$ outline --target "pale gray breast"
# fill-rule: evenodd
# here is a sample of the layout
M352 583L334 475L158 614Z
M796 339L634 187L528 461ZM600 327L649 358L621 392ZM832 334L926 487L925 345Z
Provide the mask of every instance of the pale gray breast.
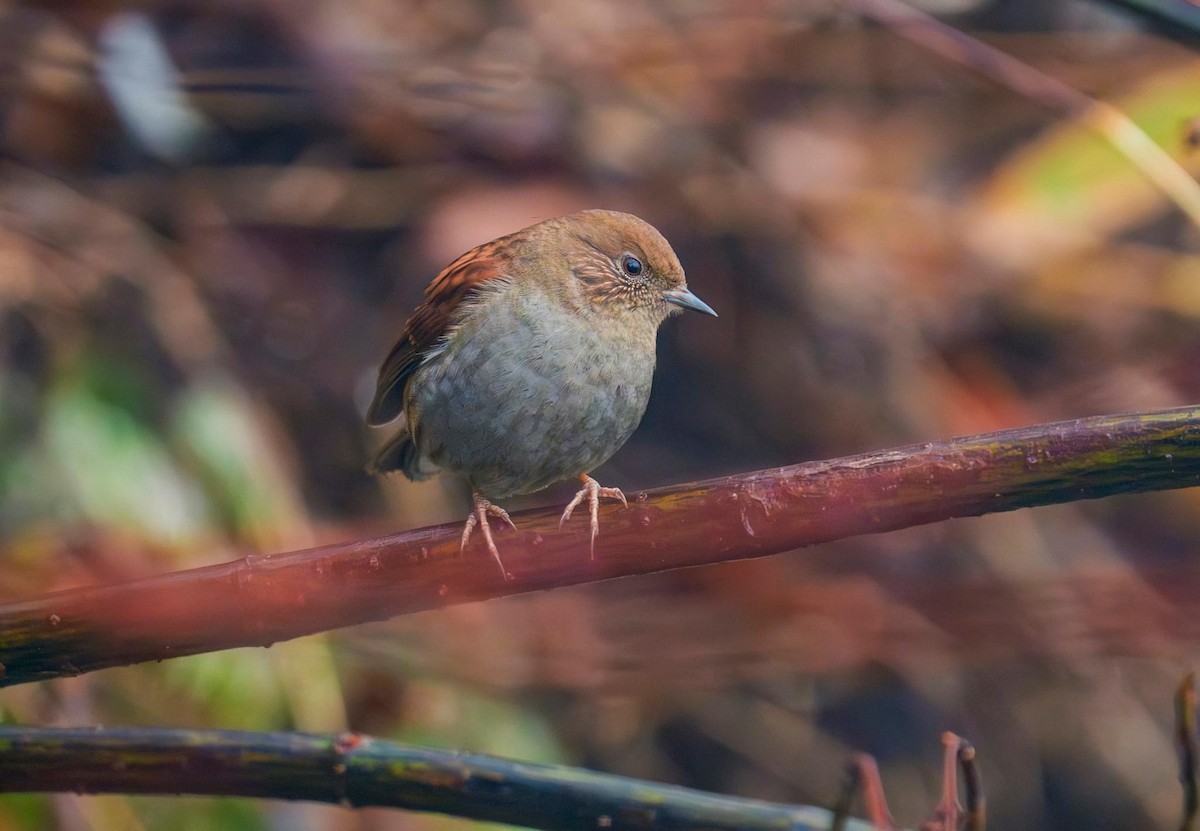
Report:
M469 315L439 354L431 358L413 380L412 399L418 412L417 448L432 463L465 475L488 496L497 497L539 490L554 482L590 470L607 460L630 436L642 418L649 396L654 368L655 326L623 333L566 315L562 307L537 293L506 290L488 299L486 314Z

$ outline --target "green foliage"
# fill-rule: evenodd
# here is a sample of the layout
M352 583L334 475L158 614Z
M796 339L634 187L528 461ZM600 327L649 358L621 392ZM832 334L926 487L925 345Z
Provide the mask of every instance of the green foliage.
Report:
M180 397L169 430L182 454L190 460L211 507L238 538L253 540L300 524L304 521L286 472L282 470L260 420L234 382L222 379L205 379L189 387Z
M147 829L158 831L248 831L266 831L280 826L272 822L269 812L264 812L262 803L253 800L233 798L167 797L134 796L129 798L131 808Z
M145 387L138 383L135 369L115 361L89 360L53 388L46 404L42 449L48 470L52 471L65 503L59 511L69 512L76 519L132 533L156 544L177 544L196 539L210 527L208 507L197 483L178 467L150 417Z
M404 724L391 738L414 745L467 750L525 761L552 764L566 764L568 759L546 722L535 710L501 696L494 696L443 680L427 678L409 682L405 695L417 708L413 718Z
M0 826L7 831L39 831L53 827L54 815L51 808L49 795L37 794L2 794L0 798Z

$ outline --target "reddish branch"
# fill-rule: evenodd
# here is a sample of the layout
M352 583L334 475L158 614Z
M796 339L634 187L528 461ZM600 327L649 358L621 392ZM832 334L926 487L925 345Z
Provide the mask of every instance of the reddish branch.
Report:
M858 754L848 765L847 774L842 793L835 805L829 831L846 831L850 820L850 805L855 795L861 792L866 814L868 819L875 831L896 831L896 827L886 800L886 794L875 758L869 754Z
M942 795L931 819L921 825L922 831L958 831L960 818L965 816L964 831L986 831L986 807L974 747L967 741L950 732L945 732L942 737L943 749ZM967 804L965 812L958 800L958 772L961 765Z
M380 539L283 554L250 556L238 561L99 588L75 590L0 607L0 661L4 685L77 674L106 667L276 641L431 608L618 577L761 556L856 535L881 532L943 520L1124 493L1186 487L1200 483L1200 407L1145 414L1082 419L745 474L636 494L628 508L606 505L594 561L588 557L586 522L558 530L558 506L516 515L519 531L498 534L513 581L504 582L492 562L474 546L459 556L460 524L415 530Z
M942 737L943 747L942 794L931 819L921 824L920 831L959 831L960 817L966 816L962 831L986 831L985 803L980 776L975 759L975 750L969 742L947 731ZM849 819L850 806L856 794L861 792L866 814L875 831L894 831L896 827L887 804L886 795L876 760L870 754L858 754L849 765L842 792L834 807L829 831L843 831ZM965 813L958 801L958 786L960 765L966 793L967 805Z

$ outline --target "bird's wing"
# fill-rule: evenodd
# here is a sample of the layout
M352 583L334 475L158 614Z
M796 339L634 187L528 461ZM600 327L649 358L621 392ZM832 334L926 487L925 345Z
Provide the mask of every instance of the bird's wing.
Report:
M436 276L425 290L423 300L406 323L403 333L381 366L375 394L367 413L367 423L374 426L385 424L400 415L404 407L404 389L408 380L424 358L459 320L464 303L477 293L481 286L504 276L501 263L507 260L503 250L510 241L508 236L477 247L459 257Z

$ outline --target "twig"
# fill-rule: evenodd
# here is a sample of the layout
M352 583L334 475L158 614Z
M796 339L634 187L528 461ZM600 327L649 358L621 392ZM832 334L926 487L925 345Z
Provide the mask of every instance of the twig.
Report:
M1177 689L1175 697L1176 725L1176 737L1179 753L1180 778L1183 788L1183 810L1180 831L1193 831L1200 806L1200 788L1197 781L1197 677L1194 671L1186 675Z
M1103 0L1106 4L1120 7L1159 24L1163 33L1187 45L1194 46L1200 43L1200 6L1189 0Z
M852 7L900 36L945 59L966 67L1028 99L1077 119L1105 139L1137 168L1196 224L1200 227L1200 184L1130 118L1114 106L1098 100L1019 60L897 0L850 0Z
M986 800L983 789L981 777L976 760L976 750L966 739L959 739L958 758L962 770L966 799L966 816L965 831L986 831Z
M896 827L886 800L886 794L876 760L870 754L860 754L857 759L867 816L875 831L895 831Z
M858 792L861 782L861 771L857 757L847 765L842 786L833 807L829 831L845 831L847 821L850 817L853 801Z
M942 734L943 751L942 792L932 819L922 825L923 831L957 831L959 813L962 809L958 801L958 783L957 778L960 738L949 731Z
M432 812L541 829L636 831L722 831L826 831L831 814L823 809L720 796L690 789L571 768L517 762L486 756L411 747L352 734L338 735L171 729L67 729L0 726L0 792L61 791L65 792L216 795L315 801L359 807L380 806ZM847 831L871 831L865 823L851 820Z
M829 831L846 831L850 808L854 796L861 790L866 813L872 828L876 831L895 831L896 827L886 800L886 794L876 761L870 754L858 754L848 765L843 789L835 806Z
M556 506L515 515L520 532L502 531L498 539L513 580L506 582L474 546L460 556L458 523L402 533L389 537L283 554L261 556L99 588L73 590L0 607L0 686L78 674L101 668L276 641L431 608L618 577L761 556L861 534L875 533L948 519L1127 493L1200 485L1200 407L1141 414L1081 419L733 476L637 494L628 508L605 506L594 561L588 558L586 522L558 531Z
M922 831L957 831L963 808L958 799L958 773L960 765L967 801L965 816L965 831L984 831L986 824L985 800L983 795L981 778L975 760L975 749L970 743L951 732L945 732L942 737L943 755L942 793L932 818L921 826Z

